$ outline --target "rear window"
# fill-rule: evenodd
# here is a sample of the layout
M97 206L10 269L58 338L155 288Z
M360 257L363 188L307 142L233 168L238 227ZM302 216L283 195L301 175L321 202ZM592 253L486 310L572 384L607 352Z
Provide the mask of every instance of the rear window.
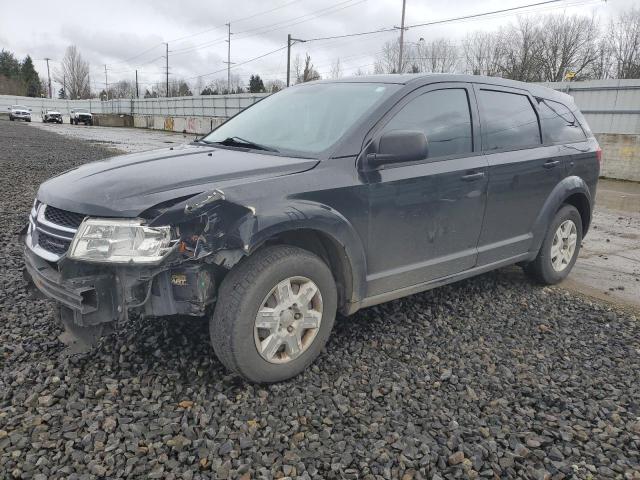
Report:
M576 118L568 108L562 104L557 102L545 99L538 99L538 105L545 139L545 143L570 143L582 141L587 137Z
M483 150L512 149L541 144L540 132L537 115L529 99L526 95L500 91L482 89L480 93L480 103L482 114L482 128Z

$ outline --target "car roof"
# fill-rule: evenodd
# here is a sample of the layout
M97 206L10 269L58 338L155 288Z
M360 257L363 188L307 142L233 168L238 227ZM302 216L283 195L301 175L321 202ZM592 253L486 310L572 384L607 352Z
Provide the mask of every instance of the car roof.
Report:
M380 74L356 76L329 80L321 80L309 83L382 83L406 85L426 85L431 83L452 82L461 82L487 84L492 85L527 90L534 96L538 96L566 102L573 103L572 97L568 95L546 87L532 83L523 82L497 77L482 76L480 75L425 73L419 73L415 74Z

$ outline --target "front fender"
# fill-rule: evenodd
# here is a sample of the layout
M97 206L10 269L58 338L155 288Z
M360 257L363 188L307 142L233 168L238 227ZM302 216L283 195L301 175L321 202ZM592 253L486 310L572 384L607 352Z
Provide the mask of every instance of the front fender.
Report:
M589 217L586 223L589 224L593 205L593 199L589 187L583 179L577 176L570 176L563 179L552 191L547 198L539 214L534 223L532 231L533 235L532 247L530 252L535 257L540 248L546 234L549 225L559 208L571 195L580 194L585 196L589 205Z
M196 255L205 254L225 253L222 263L227 268L231 268L241 257L251 255L268 240L280 234L302 229L314 231L324 234L343 248L351 273L351 288L350 303L358 303L366 294L366 259L363 244L353 225L338 211L327 205L317 202L288 197L277 201L253 204L243 199L221 191L213 191L187 198L180 199L151 221L149 225L184 225L194 221L205 227L200 237L204 244L200 243Z
M326 235L339 244L344 250L352 275L352 294L349 302L354 303L364 298L366 291L365 279L366 275L366 259L362 242L354 227L341 213L329 206L319 203L303 200L295 200L289 199L287 204L275 204L264 207L258 206L245 206L252 211L252 215L244 216L236 226L237 232L244 244L243 248L246 253L250 254L261 246L268 240L281 233L304 229L315 231Z

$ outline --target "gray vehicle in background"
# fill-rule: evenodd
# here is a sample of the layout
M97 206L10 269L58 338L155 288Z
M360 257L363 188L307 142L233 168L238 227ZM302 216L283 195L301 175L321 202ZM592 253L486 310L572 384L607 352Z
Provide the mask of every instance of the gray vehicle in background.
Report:
M9 113L9 118L11 121L18 120L23 120L27 122L31 122L31 109L25 106L19 105L13 105L8 107Z

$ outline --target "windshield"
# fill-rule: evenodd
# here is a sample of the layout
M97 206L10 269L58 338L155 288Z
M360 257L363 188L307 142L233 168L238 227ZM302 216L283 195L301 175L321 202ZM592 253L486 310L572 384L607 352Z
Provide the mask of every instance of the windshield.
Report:
M80 113L89 113L87 109L79 108L78 108L74 110L75 112Z
M205 142L227 142L231 139L240 139L246 144L251 143L265 149L306 153L319 153L334 145L349 128L366 113L398 89L400 85L371 83L320 83L289 88L268 97L232 118L204 138Z
M15 110L27 110L29 109L25 106L19 105L13 105L11 108Z

